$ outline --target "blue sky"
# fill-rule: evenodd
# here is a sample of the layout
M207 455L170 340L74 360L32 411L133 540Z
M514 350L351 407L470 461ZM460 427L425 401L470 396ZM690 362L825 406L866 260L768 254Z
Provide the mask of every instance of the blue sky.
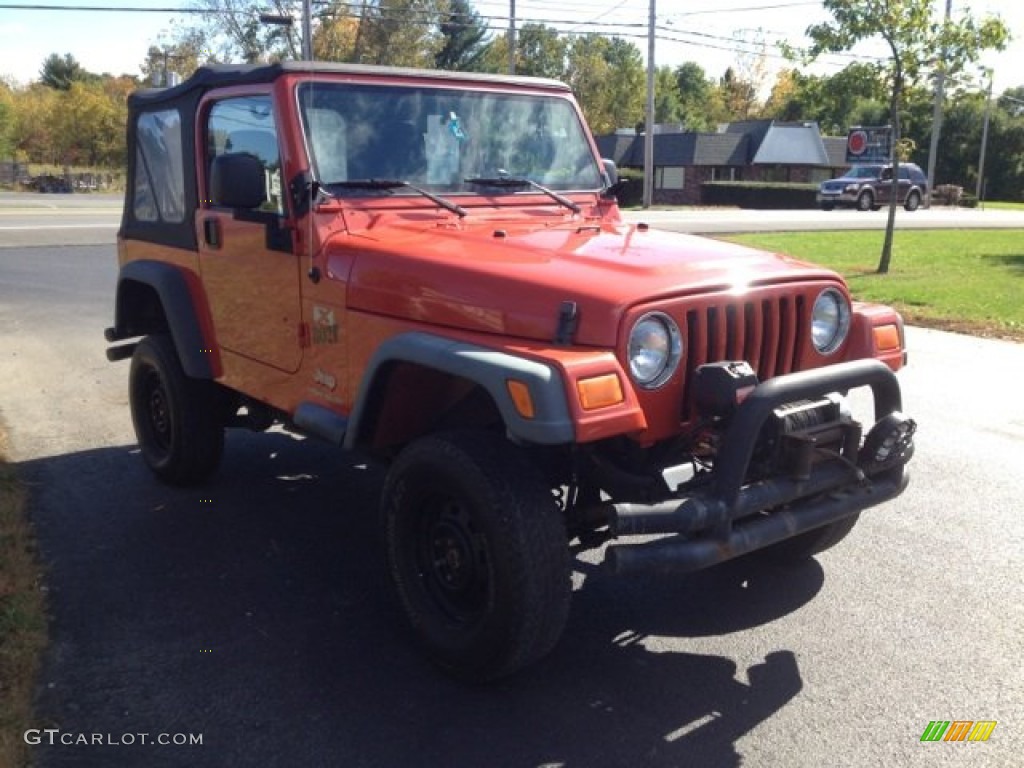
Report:
M148 46L159 41L160 34L170 28L174 14L157 13L62 11L44 12L0 8L0 75L24 84L36 78L43 60L51 53L70 53L90 71L138 74ZM798 44L807 25L827 18L818 0L656 0L660 40L656 43L657 64L674 66L685 61L698 61L713 78L738 61L736 50L744 45L733 41L761 38L770 43L782 38ZM629 36L645 53L649 0L516 0L517 16L522 20L544 21L581 34L592 31ZM1018 38L1004 54L987 56L983 63L996 69L996 90L1024 84L1018 62L1024 61L1024 3L1020 0L976 0L969 5L977 16L987 12L999 13ZM49 4L72 6L99 5L121 7L183 7L187 0L12 0L17 3ZM509 0L477 0L475 7L498 31L507 27ZM824 61L817 69L823 73L835 72L849 60L835 58ZM767 61L771 67L784 66L784 61L772 58ZM954 0L954 10L966 6L961 0ZM938 12L945 6L941 0L934 0Z

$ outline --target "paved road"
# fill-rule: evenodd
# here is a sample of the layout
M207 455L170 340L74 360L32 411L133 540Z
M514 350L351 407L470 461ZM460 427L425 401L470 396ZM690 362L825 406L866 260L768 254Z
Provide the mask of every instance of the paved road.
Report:
M123 201L120 195L38 195L0 193L0 246L113 244L119 223ZM818 210L770 211L698 208L669 210L632 210L622 213L627 221L646 222L659 229L700 234L717 234L759 231L773 231L885 229L887 211L863 212L843 210L828 212ZM936 208L909 213L900 209L897 213L897 229L980 228L1024 228L1024 211Z
M107 364L100 330L110 321L115 256L109 246L0 249L0 413L10 429L18 462L33 491L31 512L48 572L54 642L46 660L38 706L39 726L126 742L125 734L202 734L202 746L40 746L35 754L41 767L282 766L665 768L672 766L1019 766L1024 747L1024 693L1019 658L1024 636L1023 410L1024 346L911 329L912 366L901 374L907 407L922 425L911 489L885 509L870 512L843 546L794 571L741 562L683 579L614 579L589 558L578 560L574 609L563 641L549 661L492 689L463 688L431 670L412 649L385 585L373 524L379 474L318 443L278 434L231 433L223 472L201 490L160 487L144 470L134 444L126 404L127 363ZM999 725L985 744L920 744L922 730L933 719L997 720Z
M119 224L124 195L98 194L32 194L0 192L0 247L23 247L39 245L88 245L113 243Z

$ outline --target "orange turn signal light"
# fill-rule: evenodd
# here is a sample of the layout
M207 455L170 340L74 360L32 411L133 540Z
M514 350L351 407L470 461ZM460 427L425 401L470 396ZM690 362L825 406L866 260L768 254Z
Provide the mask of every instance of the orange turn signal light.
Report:
M519 415L526 419L532 419L535 415L535 409L529 389L528 385L524 382L509 378L506 382L506 386L515 408Z
M901 343L899 330L896 325L890 324L873 327L874 343L876 350L881 351L887 351L901 348Z
M580 404L584 410L592 410L619 404L625 401L624 394L618 377L614 372L594 377L583 379L577 381L577 388Z

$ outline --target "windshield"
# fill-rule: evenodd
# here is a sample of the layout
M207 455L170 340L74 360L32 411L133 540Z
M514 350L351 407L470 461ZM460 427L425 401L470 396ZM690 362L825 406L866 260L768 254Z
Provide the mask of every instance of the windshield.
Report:
M881 166L874 165L870 166L855 166L850 168L844 175L845 178L864 178L871 179L878 178L881 173Z
M342 83L303 83L298 92L306 140L316 178L333 193L345 195L414 194L406 188L351 184L363 180L391 180L408 182L437 193L494 194L497 189L465 182L469 179L494 178L505 175L522 178L558 191L600 189L602 176L573 103L559 96L446 89L423 86L389 86ZM532 192L534 188L523 185L521 189Z

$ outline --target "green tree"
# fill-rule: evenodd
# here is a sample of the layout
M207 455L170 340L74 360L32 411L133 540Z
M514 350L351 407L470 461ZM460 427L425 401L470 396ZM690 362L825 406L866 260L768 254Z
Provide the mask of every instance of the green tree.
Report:
M655 73L655 123L682 123L684 119L683 107L679 92L675 75L671 67L664 66L658 68Z
M566 71L566 56L568 45L567 41L561 37L556 29L543 24L530 23L523 26L517 34L516 70L519 74L560 79L565 79Z
M95 81L99 77L84 69L78 61L69 53L62 55L52 53L45 59L40 70L40 82L50 88L66 91L76 82Z
M426 68L434 65L437 53L443 45L443 39L439 28L442 20L445 3L440 0L365 0L360 4L359 21L352 61L362 63Z
M570 84L593 132L600 134L612 132L617 128L633 125L642 118L644 108L645 76L640 52L631 42L616 38L607 38L597 33L569 38L567 49L567 64L563 79Z
M831 20L808 27L806 33L812 43L802 56L812 61L822 54L848 51L863 41L879 39L885 43L889 54L889 115L895 142L901 138L900 112L907 84L917 82L931 66L949 75L959 74L966 64L977 60L983 51L991 49L1002 50L1010 36L1002 20L989 16L978 22L968 13L940 22L934 21L932 0L823 0L823 6L832 16ZM877 272L887 273L890 265L897 198L892 196L885 236ZM894 156L894 164L898 166L898 158Z
M443 42L435 57L434 65L437 69L460 71L475 71L481 68L486 50L486 43L489 32L487 24L479 15L468 0L451 0L449 9L445 14L439 27Z
M709 111L709 104L712 98L712 85L705 70L696 62L685 62L674 69L674 74L681 107L681 118L688 130L699 131L709 130L714 124L713 118Z

